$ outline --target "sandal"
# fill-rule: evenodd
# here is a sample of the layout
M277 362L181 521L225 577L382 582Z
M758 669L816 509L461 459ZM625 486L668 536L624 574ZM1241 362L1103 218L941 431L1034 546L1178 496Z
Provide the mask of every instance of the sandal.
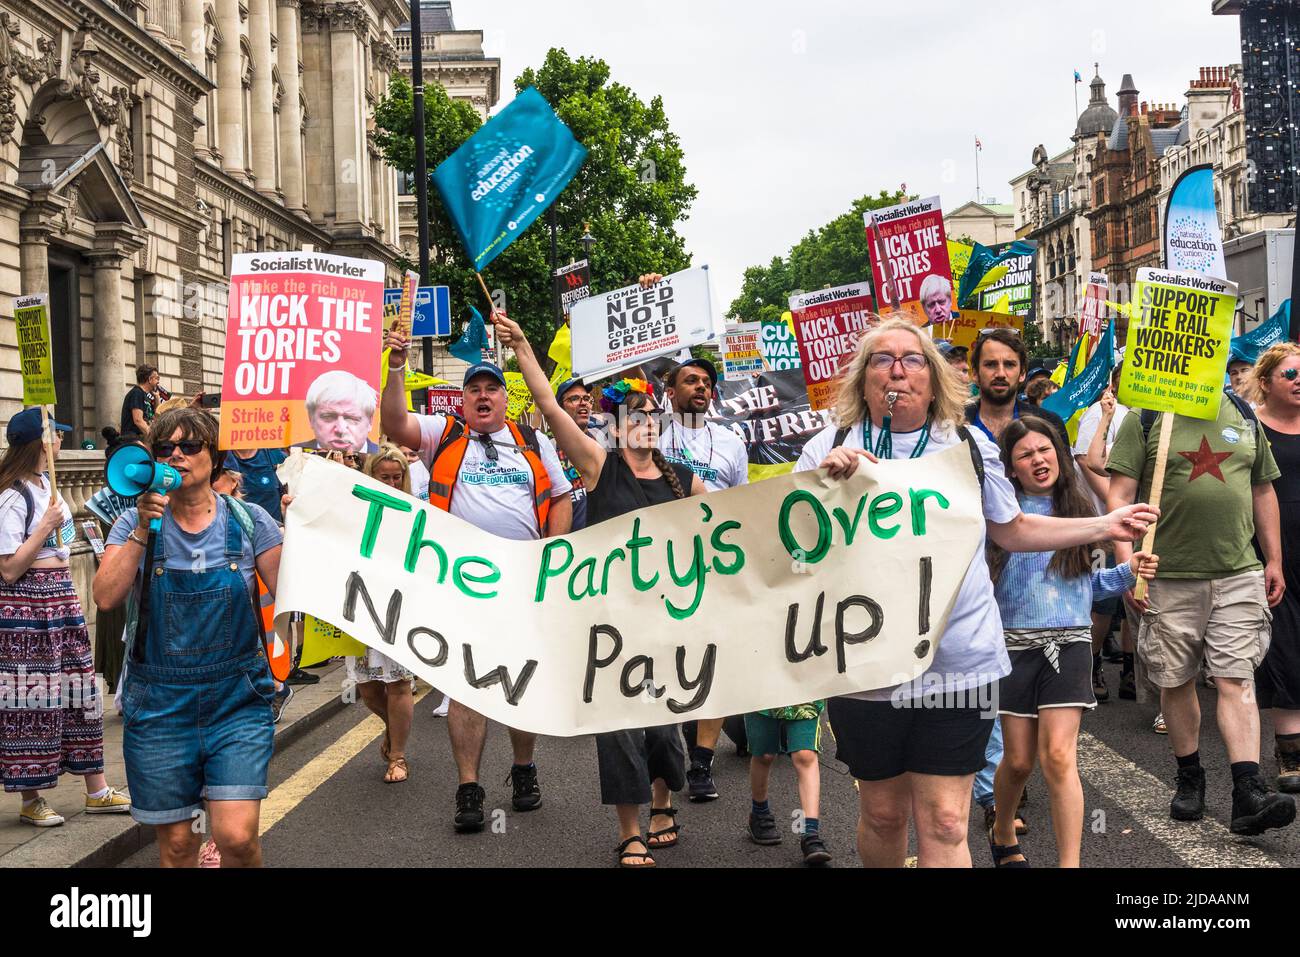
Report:
M636 835L619 844L617 850L619 857L619 867L630 869L652 868L656 866L647 844L640 836ZM646 847L646 852L631 852L626 849L634 843L639 843ZM638 864L630 864L626 862L630 859L639 859L649 862Z
M388 769L383 779L385 783L403 783L407 781L409 777L409 767L405 758L389 759L388 765ZM401 777L395 776L395 772L400 772Z
M678 836L680 829L680 825L674 823L669 827L657 831L649 830L647 837L647 848L652 849L665 849L675 846L678 842ZM672 807L661 809L651 807L651 819L655 816L666 816L675 821L677 809Z
M1030 865L1030 859L1024 856L1019 843L1010 845L996 844L993 838L993 827L988 829L988 849L993 855L993 867L1015 867L1022 870ZM1006 861L1005 858L1018 856L1022 857L1021 861Z
M386 727L383 738L381 741L379 749L382 757L385 762L391 762L390 754L391 746L390 738L388 729Z

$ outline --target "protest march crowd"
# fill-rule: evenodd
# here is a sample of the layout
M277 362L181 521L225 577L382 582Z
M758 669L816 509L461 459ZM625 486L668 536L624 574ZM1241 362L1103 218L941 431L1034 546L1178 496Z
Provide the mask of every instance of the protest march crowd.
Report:
M153 367L140 367L107 456L106 489L91 502L108 529L90 596L76 595L68 565L75 523L55 484L62 426L46 417L53 389L28 391L29 407L9 420L0 476L0 772L24 822L43 828L66 823L42 797L65 772L85 778L87 813L125 813L154 829L163 866L260 866L259 822L275 728L309 665L344 656L348 687L383 724L384 782L419 786L407 755L415 718L413 659L365 631L351 579L342 620L317 621L303 605L271 610L293 574L293 537L341 503L296 494L305 473L358 471L353 497L414 516L406 571L429 549L447 566L447 551L424 531L438 513L506 542L557 540L625 518L670 512L684 499L739 501L751 477L792 485L806 472L828 489L929 457L959 462L970 486L972 558L954 572L949 609L932 635L927 602L937 558L921 559L921 620L881 640L918 642L903 680L722 716L634 725L591 711L600 805L612 807L609 861L626 868L655 867L720 797L712 765L723 732L751 756L747 835L760 846L784 840L768 789L774 762L788 754L797 776L799 855L808 866L831 862L820 813L821 753L828 743L858 791L857 856L865 867L904 867L913 834L918 867L968 867L971 802L978 803L993 864L1026 869L1035 856L1019 812L1032 771L1042 769L1060 867L1079 867L1085 822L1077 746L1084 714L1110 699L1101 658L1118 631L1119 699L1148 701L1170 746L1171 820L1202 819L1207 788L1231 789L1231 832L1254 836L1292 824L1300 785L1300 508L1300 411L1300 345L1284 340L1227 358L1236 287L1196 272L1143 270L1130 307L1087 329L1056 379L1032 369L1022 334L1001 315L974 313L980 326L961 342L952 333L965 304L1011 255L975 246L962 270L949 265L937 198L867 215L874 282L792 296L793 330L806 357L801 388L752 402L784 426L750 430L724 415L718 366L689 349L715 339L706 269L646 275L622 290L575 302L558 335L572 344L549 370L515 320L494 304L489 322L519 371L507 371L474 343L454 412L416 411L411 398L412 274L381 328L382 264L312 253L235 256L222 401L165 397ZM490 722L456 693L441 700L458 784L449 824L459 834L485 829L482 759ZM529 813L544 803L536 730L509 726L511 807ZM457 189L555 195L525 176L496 182L470 161L454 181L459 150L434 176L455 217ZM881 494L866 512L873 552L845 578L881 578L904 498ZM126 781L105 779L103 706L96 671L113 662ZM329 350L320 361L269 359L281 325L311 323ZM1200 764L1200 682L1211 684L1230 768ZM882 625L846 636L845 606L856 602L880 619L880 605L859 597L840 604L836 622L839 675L867 654ZM562 189L581 162L582 148L557 135L540 164ZM483 129L503 136L515 109L567 133L539 96L524 94ZM698 605L705 571L696 568L696 606L669 610L664 629L708 628L725 644L727 622L687 620ZM466 643L468 690L501 686L515 706L535 662L512 685L504 667L477 680ZM500 569L479 558L455 562L456 586L500 584ZM460 230L476 268L485 268L501 231ZM784 544L796 566L837 559L820 536L817 556ZM932 490L912 497L912 528L924 529L927 497L949 502ZM1262 754L1261 709L1273 712L1272 764ZM88 596L98 608L96 654L81 609ZM782 445L775 463L763 458L761 432ZM811 647L798 658L820 657L821 599ZM361 555L369 558L379 524L367 522ZM535 203L510 229L521 231L545 208ZM472 578L465 561L494 570Z

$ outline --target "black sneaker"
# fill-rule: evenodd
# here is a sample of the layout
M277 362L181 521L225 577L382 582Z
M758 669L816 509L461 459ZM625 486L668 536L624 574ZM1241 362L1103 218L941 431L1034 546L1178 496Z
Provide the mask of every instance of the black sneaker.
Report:
M711 766L701 761L693 761L687 772L688 792L689 800L697 803L715 800L719 797L711 773Z
M284 710L291 701L295 693L292 686L286 684L281 691L276 693L272 700L273 724L280 723Z
M767 846L780 844L782 840L781 832L772 813L761 814L751 811L748 828L751 840L757 844Z
M483 806L486 795L484 789L476 783L467 783L459 786L456 793L456 812L454 820L454 828L457 833L471 833L483 831L484 817Z
M1123 700L1137 701L1137 693L1135 677L1133 672L1122 673L1118 693L1118 697Z
M295 667L288 676L285 683L291 685L313 685L319 683L321 679L319 675L309 673L300 668Z
M1096 700L1100 703L1109 701L1109 692L1104 679L1104 675L1102 669L1098 668L1093 671L1092 679L1093 690Z
M1196 821L1203 818L1205 803L1205 770L1199 766L1191 768L1178 768L1176 783L1177 791L1171 803L1170 813L1172 820L1185 821Z
M534 810L540 806L542 802L541 792L537 779L537 770L534 763L526 767L512 766L508 780L513 786L512 806L516 811L525 812Z
M819 833L804 835L801 840L801 848L803 855L804 864L810 866L822 866L829 863L832 858Z
M1234 786L1230 829L1233 834L1244 835L1260 835L1267 829L1285 827L1294 821L1296 814L1294 798L1270 790L1258 774L1239 780Z

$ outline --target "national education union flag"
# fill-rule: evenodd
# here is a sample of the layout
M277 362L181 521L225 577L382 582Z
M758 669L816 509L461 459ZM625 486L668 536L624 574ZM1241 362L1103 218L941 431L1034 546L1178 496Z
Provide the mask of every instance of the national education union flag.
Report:
M550 206L581 167L587 153L537 90L530 86L443 162L431 175L476 271L481 271Z

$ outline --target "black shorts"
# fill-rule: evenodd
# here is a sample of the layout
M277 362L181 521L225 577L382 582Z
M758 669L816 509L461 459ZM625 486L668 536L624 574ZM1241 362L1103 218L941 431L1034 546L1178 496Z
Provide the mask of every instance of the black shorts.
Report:
M907 772L940 776L973 775L986 765L985 752L996 716L977 707L926 707L920 699L900 705L890 701L866 701L850 698L833 698L828 701L827 711L836 747L836 759L847 765L854 779L866 781L883 781ZM973 691L967 700L988 700Z
M1052 665L1044 651L1038 648L1008 652L1012 666L1012 673L1000 680L998 714L1037 719L1040 708L1079 707L1089 711L1097 705L1092 688L1092 655L1090 643L1080 641L1061 646L1058 672Z

